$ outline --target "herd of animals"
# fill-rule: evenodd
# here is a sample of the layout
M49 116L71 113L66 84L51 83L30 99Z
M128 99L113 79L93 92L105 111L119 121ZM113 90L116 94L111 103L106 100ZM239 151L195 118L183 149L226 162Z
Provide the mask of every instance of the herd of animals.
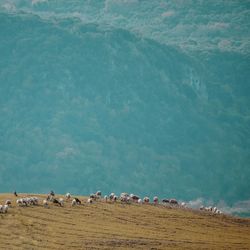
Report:
M91 203L99 201L115 203L115 202L119 201L124 204L134 203L143 204L150 204L150 197L144 197L143 199L138 196L134 194L122 193L118 196L113 193L109 195L102 196L101 190L96 192L97 193L90 194L89 198L87 199L87 203ZM49 208L53 204L58 206L63 207L65 202L70 202L72 207L79 205L82 205L84 201L81 201L78 197L73 197L70 193L66 193L65 198L57 198L52 190L48 195L46 199L42 200L42 207ZM27 197L19 198L19 197L15 190L14 195L16 198L16 204L21 207L36 206L40 204L41 202L38 197ZM169 205L183 208L187 208L187 204L184 202L179 203L176 199L161 199L161 203L156 195L153 199L153 204L156 205L160 204L165 205ZM202 211L206 211L210 212L214 214L223 214L217 207L208 206L210 207L201 206L200 209ZM0 213L7 213L13 202L9 199L6 200L4 205L0 205Z

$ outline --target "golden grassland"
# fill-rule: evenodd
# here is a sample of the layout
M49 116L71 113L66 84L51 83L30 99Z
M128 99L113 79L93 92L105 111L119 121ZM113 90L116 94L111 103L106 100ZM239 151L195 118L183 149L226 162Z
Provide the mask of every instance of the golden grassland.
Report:
M81 205L72 208L70 202L66 202L63 208L50 203L49 208L45 208L41 205L36 206L20 207L16 206L16 197L12 194L0 194L0 204L4 204L6 199L11 199L13 203L7 214L0 214L0 249L149 249L153 250L158 249L250 249L250 219L244 219L223 215L213 215L207 212L196 211L188 209L167 207L162 205L142 204L136 204L106 203L102 201L98 201L91 204L86 203L87 197L76 196L85 202ZM34 196L44 199L47 195L19 194L19 197ZM56 197L64 197L60 195Z

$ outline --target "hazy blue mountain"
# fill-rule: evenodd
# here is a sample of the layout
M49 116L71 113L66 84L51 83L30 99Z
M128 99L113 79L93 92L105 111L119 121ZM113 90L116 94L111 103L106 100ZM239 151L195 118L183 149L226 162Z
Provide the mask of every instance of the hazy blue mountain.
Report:
M51 189L61 193L68 191L83 194L101 189L105 193L113 191L118 193L122 191L188 200L200 197L216 201L224 200L228 203L249 199L250 181L250 61L250 1L144 1L136 0L102 1L58 0L53 1L3 0L0 4L0 192L20 191L33 192L47 192Z

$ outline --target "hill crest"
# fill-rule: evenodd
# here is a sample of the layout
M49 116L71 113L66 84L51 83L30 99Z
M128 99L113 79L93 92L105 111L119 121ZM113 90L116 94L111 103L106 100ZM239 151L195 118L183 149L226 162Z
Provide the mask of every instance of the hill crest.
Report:
M144 204L126 204L98 201L91 204L86 203L88 197L76 196L84 201L82 206L71 207L71 202L65 202L64 208L51 204L48 209L43 207L41 201L46 198L46 195L35 195L40 199L39 206L20 207L16 205L16 198L11 194L0 194L0 204L4 203L6 199L10 199L13 203L7 214L0 214L0 249L18 249L22 248L29 249L120 249L182 249L186 248L191 249L248 249L250 246L250 220L233 217L225 215L214 215L207 213L193 210L160 205ZM20 193L20 197L25 195ZM63 197L62 194L57 197Z

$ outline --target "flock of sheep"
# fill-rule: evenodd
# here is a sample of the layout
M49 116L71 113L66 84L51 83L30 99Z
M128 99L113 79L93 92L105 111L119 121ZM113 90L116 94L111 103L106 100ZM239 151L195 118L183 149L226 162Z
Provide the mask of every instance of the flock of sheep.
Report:
M87 203L93 203L94 201L115 202L119 201L126 204L132 203L145 204L150 204L150 198L148 197L140 198L138 195L125 193L121 193L120 196L115 195L115 193L111 193L110 195L106 195L102 197L101 191L97 191L96 193L90 194L89 198L87 199ZM63 207L65 202L70 202L72 207L79 205L81 205L83 201L82 201L76 197L72 197L71 193L66 193L65 198L56 198L55 194L52 190L42 202L43 207L49 208L50 204L54 204ZM39 205L39 201L38 197L25 197L23 198L19 198L16 200L16 204L21 207L24 206L26 207L32 205ZM161 199L162 204L167 204L176 206L184 208L187 208L187 204L182 201L180 205L176 199ZM208 211L215 214L221 214L221 211L215 207L207 207L201 206L200 209L202 211ZM0 205L0 213L7 213L10 206L11 208L11 200L6 200L5 205ZM159 199L156 195L153 199L153 204L155 205L159 204ZM18 196L16 192L14 192L14 196Z

